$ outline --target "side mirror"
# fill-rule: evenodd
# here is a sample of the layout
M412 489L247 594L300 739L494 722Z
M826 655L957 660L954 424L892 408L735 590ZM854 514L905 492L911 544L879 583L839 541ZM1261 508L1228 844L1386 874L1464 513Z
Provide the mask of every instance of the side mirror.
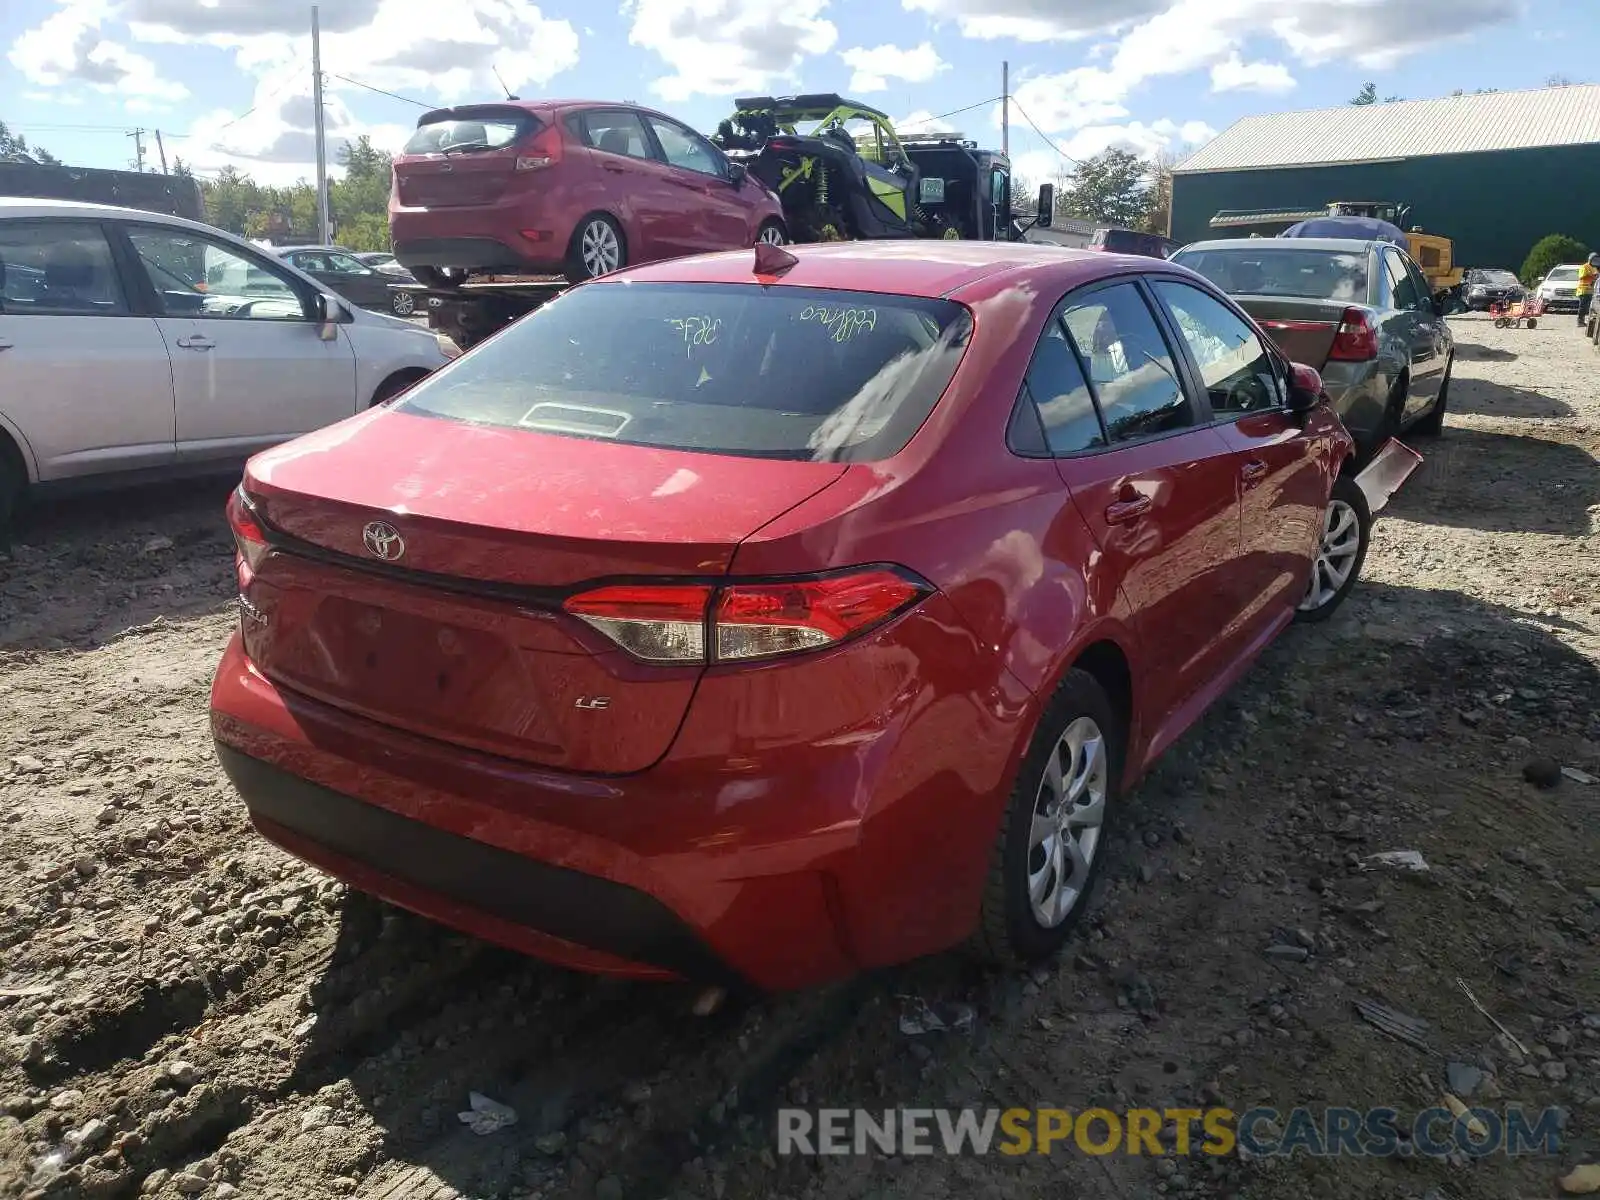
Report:
M325 294L319 291L313 294L313 319L317 325L319 339L326 342L337 340L337 324L342 316L340 306Z
M1325 400L1322 378L1317 370L1303 363L1292 363L1287 407L1290 414L1301 415L1309 412Z
M1050 228L1053 222L1053 215L1055 203L1053 184L1045 184L1040 187L1038 198L1038 209L1034 227L1039 228Z
M743 187L748 177L748 169L743 163L729 163L729 179L733 186L738 189Z

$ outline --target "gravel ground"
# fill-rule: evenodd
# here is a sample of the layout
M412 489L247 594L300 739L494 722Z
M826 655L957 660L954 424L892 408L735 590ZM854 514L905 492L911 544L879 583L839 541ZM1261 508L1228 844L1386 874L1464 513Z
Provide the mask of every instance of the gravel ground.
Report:
M1033 1197L1038 1195L1484 1198L1551 1194L1556 1175L1600 1151L1600 785L1528 783L1525 771L1600 772L1600 359L1564 320L1522 332L1463 317L1447 432L1381 518L1364 583L1333 622L1289 633L1133 795L1095 915L1058 968L1021 976L982 975L948 956L825 991L692 1016L686 989L595 981L520 959L356 896L278 853L252 834L213 760L205 720L209 675L232 622L224 482L64 503L35 516L0 575L0 991L0 1196L425 1200L519 1197ZM1389 1105L1408 1113L1438 1103L1452 1061L1481 1075L1469 1102L1561 1106L1568 1142L1559 1160L1265 1160L1105 1156L776 1158L774 1105L870 1106ZM1354 998L1371 997L1428 1022L1427 1052L1388 1038L1359 1020ZM969 1031L910 1038L898 1032L907 997L976 1015ZM513 1107L517 1123L480 1137L457 1119L474 1090ZM1419 849L1433 868L1425 876L1356 870L1362 854ZM1528 1053L1468 1004L1460 976Z

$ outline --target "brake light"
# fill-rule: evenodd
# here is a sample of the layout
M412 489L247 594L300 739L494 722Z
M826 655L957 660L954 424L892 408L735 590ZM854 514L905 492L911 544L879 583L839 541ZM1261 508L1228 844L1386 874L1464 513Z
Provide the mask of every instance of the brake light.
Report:
M696 584L620 585L602 587L570 597L563 606L631 654L646 661L683 664L761 660L827 647L861 635L887 622L930 594L933 589L923 581L897 569L873 566L817 578L739 583L718 587Z
M514 169L519 172L538 170L552 166L561 160L563 146L558 123L545 126L527 140L526 145L520 148L514 164Z
M1342 315L1328 354L1328 361L1365 361L1376 359L1378 355L1377 330L1366 310L1356 307L1347 307Z
M226 509L227 517L241 565L241 586L248 581L246 570L252 575L270 550L270 546L241 483L230 495Z

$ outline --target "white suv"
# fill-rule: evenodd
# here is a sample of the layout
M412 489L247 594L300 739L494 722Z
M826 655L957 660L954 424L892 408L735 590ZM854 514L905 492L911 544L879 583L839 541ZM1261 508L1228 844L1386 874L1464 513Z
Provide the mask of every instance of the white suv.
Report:
M1579 306L1576 290L1581 264L1565 264L1554 267L1537 287L1537 295L1547 309L1553 310L1570 309L1576 311Z
M423 327L349 305L302 272L241 239L197 222L123 208L83 203L0 197L0 550L13 506L26 487L117 481L220 468L388 399L449 360L437 336Z

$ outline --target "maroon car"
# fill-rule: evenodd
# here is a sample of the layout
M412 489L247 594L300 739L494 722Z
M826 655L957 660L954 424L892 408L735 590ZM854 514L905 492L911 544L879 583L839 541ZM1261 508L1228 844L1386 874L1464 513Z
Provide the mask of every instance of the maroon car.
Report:
M969 942L999 961L1038 960L1060 948L1103 866L1122 795L1292 620L1328 617L1355 585L1368 542L1370 512L1347 468L1353 445L1309 368L1293 366L1220 291L1197 274L1158 260L1027 245L896 242L819 245L684 258L578 285L385 405L254 458L231 505L242 619L215 676L210 713L220 758L263 835L357 887L514 948L593 971L795 988Z
M473 271L563 275L575 282L643 262L789 240L778 197L694 130L666 115L638 106L604 102L550 100L472 105L427 112L395 163L389 212L395 258L424 283L439 284Z

